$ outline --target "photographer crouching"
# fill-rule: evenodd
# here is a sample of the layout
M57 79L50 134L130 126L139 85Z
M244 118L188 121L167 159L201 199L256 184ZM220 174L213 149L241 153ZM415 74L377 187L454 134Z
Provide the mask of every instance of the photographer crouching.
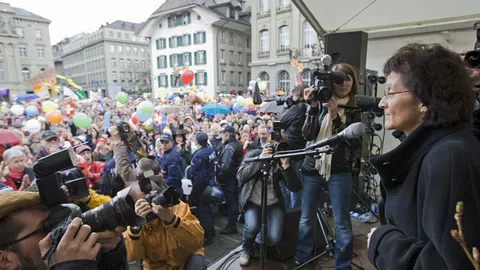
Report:
M283 136L288 144L290 150L302 149L305 148L306 141L302 134L302 128L305 122L306 116L307 104L304 99L304 90L309 86L305 85L297 85L291 92L291 97L288 98L286 102L287 106L281 114L280 117L281 126L283 130ZM301 191L293 192L286 190L282 185L282 190L284 194L287 207L296 208L301 207ZM291 159L290 163L297 173L297 177L301 182L301 175L300 170L305 157L302 156L300 157L295 157Z
M237 176L241 190L239 198L239 209L245 216L245 222L242 243L242 253L239 261L241 266L247 266L250 262L250 256L255 240L261 229L261 216L262 210L261 206L262 196L262 162L253 162L249 163L243 162L238 171ZM273 182L269 180L267 190L267 204L266 214L268 226L266 244L269 246L276 245L280 240L283 228L284 200L280 186L280 182L284 182L286 187L291 191L295 192L300 190L300 182L288 158L283 158L275 171L273 178ZM248 152L245 158L251 158L257 156L268 156L273 154L273 148L271 144L267 144L263 149L256 149Z
M296 254L296 264L302 264L309 260L312 256L314 244L313 229L313 224L317 207L319 203L320 194L323 184L328 187L335 224L335 234L336 238L335 247L335 269L351 269L353 246L352 228L350 216L352 180L352 170L353 150L360 146L359 139L350 139L339 144L332 155L322 154L320 159L316 159L312 156L306 156L302 168L302 193L301 216L299 226L299 243ZM307 110L307 116L303 128L303 136L308 141L307 146L338 133L354 122L358 122L354 113L338 107L341 105L355 105L354 96L359 87L358 75L353 67L347 64L337 64L332 67L332 71L346 74L345 80L339 81L332 77L328 81L328 88L332 89L330 98L320 101L321 87L317 90L310 88L305 89L305 99L310 101L310 105Z

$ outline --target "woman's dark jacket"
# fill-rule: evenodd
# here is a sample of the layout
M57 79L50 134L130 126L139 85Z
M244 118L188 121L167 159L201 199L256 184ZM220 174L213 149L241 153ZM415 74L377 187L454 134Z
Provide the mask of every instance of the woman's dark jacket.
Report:
M354 163L354 159L360 157L360 151L361 139L358 138L354 139L350 139L342 142L334 147L335 151L332 156L331 174L337 173L351 172ZM329 111L320 104L318 108L308 106L307 111L307 116L302 129L303 135L307 141L307 147L310 145L315 143L324 118ZM338 115L333 121L333 135L334 135L342 131L351 124L360 121L359 114L347 109L346 114L346 123L343 123ZM306 156L302 166L302 174L309 175L313 175L318 174L319 169L315 169L315 160L313 156Z
M445 128L431 128L420 125L393 150L383 155L371 158L371 162L379 172L383 188L382 195L385 201L385 212L387 224L378 228L371 237L368 254L369 260L379 269L430 269L434 270L449 269L473 269L460 245L450 236L450 230L458 228L454 217L457 201L464 201L463 230L470 251L473 246L480 247L480 143L467 128L460 126Z
M256 182L261 180L262 176L262 172L263 162L243 162L237 172L237 177L241 192L238 200L239 210L241 213L251 195ZM300 181L297 176L295 171L291 166L284 170L282 166L279 166L279 170L275 170L273 185L275 192L281 206L284 207L284 198L283 198L279 182L284 181L285 185L290 191L295 192L299 191L301 187ZM260 155L263 149L257 149L250 151L246 154L245 158L252 158Z
M295 102L290 106L285 109L281 114L280 119L283 131L283 136L286 140L288 144L290 149L301 149L305 148L306 142L305 138L302 135L302 128L305 122L307 106L306 102Z

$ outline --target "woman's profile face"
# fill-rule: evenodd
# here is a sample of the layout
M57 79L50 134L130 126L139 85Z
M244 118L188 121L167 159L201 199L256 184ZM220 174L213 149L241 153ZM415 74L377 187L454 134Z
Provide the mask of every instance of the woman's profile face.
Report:
M349 95L352 90L353 81L352 76L351 76L347 74L347 76L343 83L344 84L335 84L334 82L334 91L333 91L336 97L343 98Z
M401 79L401 75L395 72L393 72L388 75L386 83L385 95L379 103L379 107L383 109L385 114L385 129L390 130L401 130L407 135L411 133L421 122L423 116L420 110L422 105L415 97L412 92L404 86Z

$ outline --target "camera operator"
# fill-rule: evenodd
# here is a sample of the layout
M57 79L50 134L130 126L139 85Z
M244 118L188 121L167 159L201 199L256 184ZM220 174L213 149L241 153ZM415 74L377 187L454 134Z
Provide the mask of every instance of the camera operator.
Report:
M261 222L262 178L262 168L263 164L260 162L255 162L247 163L243 162L240 167L237 174L238 181L241 191L239 198L239 210L245 214L245 223L242 242L242 253L239 260L241 266L247 266L250 262L250 256L256 236L261 230ZM296 191L300 190L300 182L294 170L291 166L288 157L281 160L281 165L275 172L272 183L269 179L267 190L267 208L268 234L265 240L268 246L276 245L280 240L283 228L283 216L285 209L283 200L284 200L280 186L280 181L284 182L288 189L292 191ZM262 149L256 149L248 152L245 158L251 158L257 156L268 156L273 154L273 150L272 145L268 144Z
M279 119L283 130L282 134L289 146L291 150L301 149L305 148L306 141L302 133L302 128L305 122L307 105L304 99L304 91L308 86L303 84L301 85L297 85L291 92L291 96L287 101L287 106L281 114ZM288 207L297 208L301 206L301 192L291 192L283 188L284 194ZM295 157L291 159L291 165L295 170L300 181L302 176L300 172L304 157Z
M93 269L129 269L126 260L126 251L122 241L121 232L125 228L118 227L115 232L108 232L90 233L90 226L81 224L81 218L76 218L71 222L49 262L42 261L41 256L46 252L50 245L50 234L43 229L44 224L50 223L49 209L41 204L39 194L35 192L18 191L3 193L0 197L0 269L25 269L40 270L49 269L62 270Z
M247 151L249 151L257 149L262 149L267 145L270 134L268 127L265 125L260 125L258 128L258 135L253 141L249 142L247 147Z
M302 212L299 227L299 244L297 248L296 261L301 264L309 260L312 256L314 243L313 230L313 223L315 219L315 214L322 185L326 184L328 188L336 229L335 253L336 257L335 262L336 268L351 269L353 246L352 227L350 217L350 200L352 185L352 169L353 151L360 146L358 138L342 142L335 148L335 152L331 155L321 154L321 159L316 159L312 156L306 156L302 168ZM357 114L338 107L339 104L346 105L355 105L354 95L358 91L359 85L358 76L354 68L348 64L338 64L332 67L332 71L342 72L347 75L342 85L332 83L332 99L320 105L318 100L311 100L311 104L307 110L307 115L303 129L303 134L309 145L340 132L354 122L358 122L356 118ZM315 90L308 87L305 91L305 99L309 99Z

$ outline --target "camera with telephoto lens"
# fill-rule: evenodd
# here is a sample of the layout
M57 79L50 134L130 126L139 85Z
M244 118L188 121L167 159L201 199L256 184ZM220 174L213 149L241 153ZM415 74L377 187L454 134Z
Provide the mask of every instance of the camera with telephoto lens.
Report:
M476 40L474 48L474 50L470 51L465 54L465 56L464 60L470 68L480 68L480 21L474 24L474 29L476 32Z
M331 71L332 59L329 55L325 55L320 59L323 65L323 69L317 69L313 74L313 84L315 88L312 94L311 99L324 103L328 102L332 97L333 93L332 91L334 86L333 83L338 84L343 84L346 78L346 74L343 72L337 72Z
M274 142L272 146L274 154L276 152L289 150L289 147L287 143L282 141L282 137L281 133L282 125L280 121L274 121L273 124L273 130L271 134L271 137Z
M122 121L118 121L115 126L118 133L119 138L124 142L129 144L132 149L139 157L139 158L149 156L145 149L148 149L148 145L142 145L141 134L134 131L127 122ZM112 136L115 134L110 134L110 132L106 132L110 135L108 136Z
M154 172L150 169L139 174L138 178L140 190L145 194L145 200L150 204L154 203L163 207L171 207L180 203L180 196L178 192L173 187L169 187L163 182L159 188L161 190L156 190L152 185L151 177L154 177ZM158 218L155 214L149 213L146 217L147 222L151 221Z
M287 103L287 107L290 107L294 102L292 98L287 94L280 96L275 98L277 105L285 105L283 104Z

